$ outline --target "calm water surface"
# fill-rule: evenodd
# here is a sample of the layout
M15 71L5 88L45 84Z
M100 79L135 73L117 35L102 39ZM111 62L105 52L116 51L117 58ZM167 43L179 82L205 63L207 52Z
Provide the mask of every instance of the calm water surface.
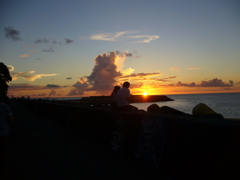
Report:
M187 113L192 114L192 110L196 105L200 103L204 103L205 104L211 108L216 112L222 114L224 117L229 118L239 118L240 120L240 93L222 93L220 94L195 94L175 95L166 95L169 97L175 100L174 101L160 102L153 102L157 104L160 106L168 106L184 112ZM131 104L141 109L147 110L147 107L153 103L135 103Z

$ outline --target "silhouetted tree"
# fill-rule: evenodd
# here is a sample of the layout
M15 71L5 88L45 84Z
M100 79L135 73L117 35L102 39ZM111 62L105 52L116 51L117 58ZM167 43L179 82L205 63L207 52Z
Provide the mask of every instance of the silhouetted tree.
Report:
M0 95L1 99L8 99L7 94L8 89L9 85L8 87L7 82L9 82L13 79L12 78L10 75L9 71L7 67L4 63L0 62Z

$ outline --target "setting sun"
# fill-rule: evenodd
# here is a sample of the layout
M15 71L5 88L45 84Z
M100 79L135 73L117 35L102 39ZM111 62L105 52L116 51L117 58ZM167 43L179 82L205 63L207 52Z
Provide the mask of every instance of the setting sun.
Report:
M143 95L146 96L149 94L146 92L144 92Z

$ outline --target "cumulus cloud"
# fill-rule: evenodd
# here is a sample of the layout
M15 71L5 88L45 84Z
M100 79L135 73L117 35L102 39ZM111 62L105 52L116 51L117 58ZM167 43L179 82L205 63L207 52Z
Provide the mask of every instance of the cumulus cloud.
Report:
M53 47L49 47L48 49L43 49L42 52L54 52L54 51Z
M12 39L14 41L21 41L20 37L19 39L20 32L16 30L12 27L5 27L4 29L5 33L5 37L8 38Z
M73 88L69 94L70 95L83 95L83 91L95 91L98 93L102 92L111 91L116 82L116 78L117 78L123 75L122 74L120 70L119 71L117 66L122 65L123 59L127 57L125 53L119 54L119 52L113 51L112 52L99 55L95 58L95 65L91 74L88 76L80 78L80 79L77 83L73 85L74 89Z
M84 94L84 90L85 92L89 87L89 83L88 83L86 78L82 77L73 85L74 88L70 90L69 94L68 94L69 96L74 95L82 95Z
M88 81L92 86L92 89L98 91L102 91L112 89L112 87L116 82L115 78L120 76L123 74L119 71L117 71L117 69L116 60L118 56L115 51L114 51L107 54L105 53L101 55L98 55L95 60L95 66L93 69L93 71L90 76L87 77Z
M136 69L129 68L123 71L123 76L126 76L132 74L135 70Z
M24 54L22 55L17 56L19 57L29 57L31 55L29 54Z
M35 81L36 79L40 79L45 76L45 77L48 76L53 76L58 74L31 74L36 72L34 71L29 71L27 72L14 72L10 73L13 81L16 80L20 78L24 79L28 81Z

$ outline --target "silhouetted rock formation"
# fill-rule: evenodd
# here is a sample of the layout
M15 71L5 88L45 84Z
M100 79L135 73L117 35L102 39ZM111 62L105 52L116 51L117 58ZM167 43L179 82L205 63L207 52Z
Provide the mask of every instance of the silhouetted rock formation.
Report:
M168 101L172 101L174 100L164 95L146 95L148 96L140 95L132 95L132 102L130 103L134 103L149 102L153 102ZM80 101L78 102L95 103L106 103L106 104L110 102L110 96L92 96L88 97L84 97L77 101Z

